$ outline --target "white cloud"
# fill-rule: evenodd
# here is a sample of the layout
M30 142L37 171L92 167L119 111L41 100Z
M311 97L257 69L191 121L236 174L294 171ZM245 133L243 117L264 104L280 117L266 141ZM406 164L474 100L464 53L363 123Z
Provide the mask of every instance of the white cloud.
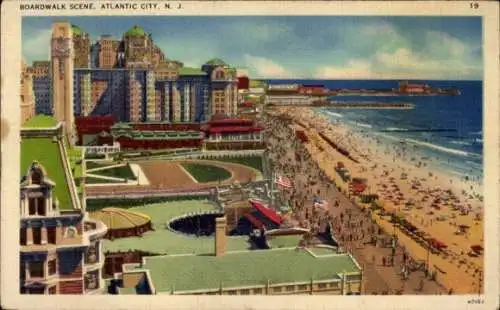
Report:
M454 57L462 57L466 56L470 54L472 50L468 45L464 44L461 40L450 35L446 33L435 31L430 31L426 33L426 41L428 44L429 52L433 53L437 56Z
M371 65L369 62L361 60L349 60L345 66L325 66L317 68L314 77L321 79L347 79L368 78L372 78L376 77L372 70Z
M244 60L245 66L249 68L250 72L256 75L251 77L266 78L286 78L297 77L290 71L286 69L281 65L277 63L270 59L262 57L249 55L244 55Z
M23 39L22 44L23 57L25 61L29 64L35 60L48 60L50 57L50 43L51 39L52 31L51 29L43 29L36 31L32 32Z
M440 59L435 57L431 53L425 52L424 54L420 53L416 53L410 49L405 48L401 48L392 53L388 52L379 52L375 55L374 60L378 66L385 68L385 72L389 70L413 78L442 78L461 79L472 78L479 73L480 67L470 63L463 55L464 49L462 49L456 44L450 48L457 54L448 53L448 58Z

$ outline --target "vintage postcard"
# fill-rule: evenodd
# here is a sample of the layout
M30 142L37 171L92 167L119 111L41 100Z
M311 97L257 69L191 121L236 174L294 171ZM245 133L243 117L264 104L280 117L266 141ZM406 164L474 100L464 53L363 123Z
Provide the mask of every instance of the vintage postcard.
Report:
M293 309L424 308L459 309L496 309L499 301L499 61L498 2L387 2L111 1L40 1L2 2L1 114L2 120L1 177L2 253L1 291L3 309L49 308Z

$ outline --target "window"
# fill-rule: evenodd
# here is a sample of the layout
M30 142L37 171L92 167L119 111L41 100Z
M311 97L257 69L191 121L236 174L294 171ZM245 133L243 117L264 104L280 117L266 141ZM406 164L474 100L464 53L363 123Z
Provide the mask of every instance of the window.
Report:
M29 209L29 215L35 215L36 213L36 211L35 198L30 198L28 199Z
M51 275L55 274L57 269L57 264L56 259L55 259L48 261L48 274Z
M30 262L29 265L30 277L33 278L40 278L44 277L44 262L42 261L38 261L40 262Z
M39 287L35 288L29 288L28 290L28 294L43 295L45 294L45 290L44 287Z
M26 275L26 268L25 264L21 262L20 267L20 277L21 279L25 279Z
M21 228L20 231L20 245L26 245L27 241L27 229L25 228Z
M254 294L262 294L263 291L262 288L257 288L253 290Z
M328 285L333 288L337 288L339 285L339 283L337 282L333 282Z
M286 286L286 290L287 292L291 292L295 290L295 286L293 285L289 285L291 286Z
M325 283L319 283L318 286L319 289L325 289L327 286L327 284Z
M305 284L300 285L298 286L298 290L305 291L303 290L307 290L307 285Z
M274 293L278 293L282 291L282 287L274 287L273 290Z
M46 216L45 202L45 198L43 197L38 197L37 200L37 211L38 215Z
M38 245L42 243L42 240L41 227L34 227L32 228L33 238L33 244L37 244Z
M228 295L237 295L237 291L233 290L229 290L231 291L227 291Z
M250 290L248 289L242 289L241 291L240 289L240 294L243 295L248 295L250 294Z

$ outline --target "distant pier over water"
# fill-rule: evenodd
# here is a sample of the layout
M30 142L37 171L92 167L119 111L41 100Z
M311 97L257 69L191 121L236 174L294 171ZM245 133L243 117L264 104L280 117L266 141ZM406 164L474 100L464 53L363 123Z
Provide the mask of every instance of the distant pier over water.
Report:
M375 102L368 102L364 101L358 102L333 101L330 101L323 104L318 103L312 104L315 106L320 106L336 108L349 108L372 109L398 109L402 110L409 109L414 109L415 105L411 103L400 102L400 103Z

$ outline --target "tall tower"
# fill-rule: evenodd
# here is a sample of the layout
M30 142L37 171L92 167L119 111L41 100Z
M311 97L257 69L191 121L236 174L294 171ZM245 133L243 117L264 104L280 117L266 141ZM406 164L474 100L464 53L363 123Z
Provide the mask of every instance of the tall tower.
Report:
M70 143L74 143L74 128L73 95L73 61L74 55L72 37L72 30L71 25L67 22L57 22L53 24L51 44L51 60L52 70L51 74L52 86L53 115L56 120L62 122L66 133L70 139Z

